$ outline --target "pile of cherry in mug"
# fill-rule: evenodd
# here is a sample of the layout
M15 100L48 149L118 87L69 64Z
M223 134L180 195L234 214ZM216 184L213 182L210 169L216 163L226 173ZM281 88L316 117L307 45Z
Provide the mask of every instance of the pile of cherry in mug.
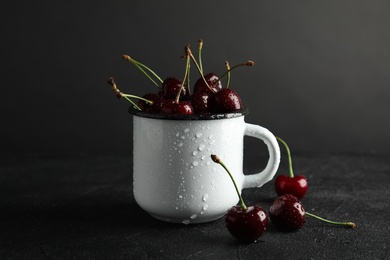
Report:
M186 60L185 72L182 80L175 77L169 77L163 80L150 68L127 55L122 56L123 59L130 62L140 69L159 90L155 93L149 93L141 97L124 93L119 90L112 76L108 81L119 98L125 98L132 103L135 109L150 113L185 115L202 114L209 114L228 113L242 110L243 106L242 101L237 92L229 87L231 70L241 66L252 66L256 63L250 60L232 67L225 60L226 72L219 77L214 73L204 74L201 59L201 54L203 43L202 39L199 42L199 61L196 60L188 44L185 45L185 54L182 58ZM192 90L190 84L190 64L192 60L200 76L195 83ZM220 81L226 76L226 86L224 87ZM131 99L138 99L137 103Z

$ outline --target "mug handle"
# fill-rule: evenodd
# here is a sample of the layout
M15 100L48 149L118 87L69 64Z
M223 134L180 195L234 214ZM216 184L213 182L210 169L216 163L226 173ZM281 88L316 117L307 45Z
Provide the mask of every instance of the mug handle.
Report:
M249 136L263 140L266 145L267 145L269 154L269 159L267 165L264 170L258 173L248 175L244 175L243 188L249 188L260 187L271 180L272 180L278 169L280 161L280 149L276 138L270 131L265 128L258 125L251 124L245 123L245 128L244 135Z

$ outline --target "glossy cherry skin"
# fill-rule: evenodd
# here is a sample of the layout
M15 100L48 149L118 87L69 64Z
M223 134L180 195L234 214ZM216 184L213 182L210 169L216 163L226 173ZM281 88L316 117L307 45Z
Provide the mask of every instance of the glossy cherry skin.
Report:
M177 102L173 99L169 99L171 100L166 100L162 106L161 113L166 114L186 115L190 115L194 114L194 111L192 106L190 103L190 102L185 101Z
M263 234L266 230L268 222L267 214L264 209L258 206L254 206L248 207L245 212L241 206L233 206L227 213L225 217L225 223L227 228L231 235L241 242L248 243L256 242Z
M227 113L237 111L242 109L243 107L241 99L236 91L233 90L228 88L225 88L216 93L214 97L213 107L216 111L217 112Z
M211 91L204 81L202 77L199 78L196 82L194 86L194 93L203 92L210 93L210 94L214 92L215 93L219 92L222 88L222 86L221 82L217 76L213 73L209 73L209 74L204 75L204 77L209 86L214 90L212 91Z
M141 109L143 111L149 113L160 113L162 108L162 106L165 101L162 96L158 94L151 93L143 96L143 98L144 98L153 102L153 104L150 104L143 100L139 100L138 105Z
M182 85L182 81L178 79L173 77L169 77L164 80L162 84L162 92L164 99L175 99ZM182 90L180 96L182 98L187 96L187 90L183 85Z
M212 98L211 100L210 96L214 95L207 92L197 92L193 94L192 93L190 100L191 103L194 109L195 114L199 114L210 113L211 111L211 104Z
M294 195L297 199L302 199L305 195L307 191L308 187L308 183L306 177L302 175L297 175L293 177L288 176L284 175L279 175L275 180L275 189L276 191L279 196L286 194L290 194Z
M276 198L272 205L270 206L269 211L269 216L273 224L279 228L285 231L294 231L299 229L303 227L306 221L306 213L304 208L299 200L294 196L290 194L286 194Z

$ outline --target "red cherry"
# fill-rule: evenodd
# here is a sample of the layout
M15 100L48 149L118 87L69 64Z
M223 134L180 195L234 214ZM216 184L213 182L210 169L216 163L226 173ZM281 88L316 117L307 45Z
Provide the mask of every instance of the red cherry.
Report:
M294 231L302 228L306 221L306 217L305 210L300 201L294 196L290 194L286 194L275 199L275 200L269 209L269 215L272 223L281 229L287 231Z
M289 163L289 176L283 175L278 176L275 181L275 189L278 195L291 194L298 198L298 199L302 199L305 195L308 189L308 184L306 176L300 175L294 176L292 165L292 162L290 150L287 144L284 140L279 137L276 137L277 140L285 146Z
M216 155L212 154L211 158L214 162L219 164L223 167L230 177L232 181L241 204L241 206L234 206L226 213L225 220L226 226L231 235L240 241L248 243L251 242L255 242L262 236L266 229L268 223L268 219L266 213L263 208L257 206L253 206L247 207L239 191L235 181L232 175L228 169L222 161Z
M290 194L285 194L275 199L273 203L269 209L269 216L273 224L279 228L286 231L294 231L299 229L303 227L306 221L306 215L330 224L342 226L350 228L355 228L356 224L353 222L341 222L325 219L309 212L305 211L303 206L299 199L294 196Z
M237 111L242 109L243 107L241 99L236 91L233 90L229 88L224 88L215 94L214 99L214 107L217 112L226 113Z
M177 102L173 99L169 99L171 100L166 100L162 106L162 108L161 112L164 114L168 114L185 115L190 115L194 114L194 111L192 105L188 102L185 101Z
M298 198L298 199L302 199L306 193L306 192L308 188L307 178L305 176L301 175L297 175L293 177L288 176L284 175L280 175L276 178L275 183L275 187L276 191L279 196L286 194L291 194Z
M173 77L168 77L170 78L165 79L163 83L162 84L162 90L164 99L175 99L182 85L182 81L178 79ZM187 90L183 85L180 95L181 98L187 96Z
M222 88L222 84L218 77L214 73L210 73L205 75L204 76L204 77L206 81L213 91L211 91L209 87L207 85L202 77L199 78L196 82L194 86L194 93L203 92L210 93L210 94L214 92L215 93L219 92Z
M212 99L209 97L214 94L211 94L207 92L197 92L193 94L192 93L190 100L191 103L194 109L195 114L202 114L211 112L210 107L211 109L211 103Z
M231 235L237 239L242 242L249 243L257 241L263 234L266 230L268 222L267 214L264 209L258 206L250 206L245 210L240 206L233 206L227 213L225 217L225 223L227 228Z
M162 96L158 94L151 93L143 96L143 98L149 100L153 102L153 104L150 104L143 100L139 100L138 105L142 110L142 111L150 113L160 113L164 102L165 101Z

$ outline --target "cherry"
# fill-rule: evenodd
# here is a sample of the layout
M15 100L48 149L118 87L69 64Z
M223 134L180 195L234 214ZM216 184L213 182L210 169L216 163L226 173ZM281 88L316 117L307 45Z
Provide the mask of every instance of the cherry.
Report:
M278 141L284 145L286 149L288 157L289 165L289 176L283 175L279 175L275 180L275 188L278 195L291 194L298 198L298 199L302 199L305 195L307 191L308 187L308 184L307 179L305 176L301 175L294 176L293 170L292 167L292 162L290 150L286 142L279 137L276 137Z
M210 107L211 109L211 99L210 97L212 94L205 92L198 92L191 95L190 101L194 109L195 114L202 114L211 112Z
M113 77L110 77L107 82L108 84L112 86L112 90L115 92L118 99L123 98L124 98L132 104L134 108L141 111L142 109L130 98L134 98L139 99L139 100L144 102L146 107L146 104L153 105L153 101L147 99L142 97L137 96L124 93L119 90L117 86Z
M229 88L224 88L215 94L214 99L214 107L217 112L227 113L237 111L242 109L243 108L242 101L240 97L237 92Z
M185 47L186 57L186 64L185 71L183 79L183 82L175 78L169 78L163 82L163 87L164 97L166 98L172 95L175 98L173 99L166 100L162 106L162 113L166 114L189 115L194 114L194 110L190 102L184 101L179 101L182 94L186 92L186 88L184 88L184 82L188 79L189 75L190 59L188 50L189 50L188 43ZM175 89L176 93L173 93ZM172 92L168 94L168 92Z
M130 62L136 66L153 84L161 90L160 86L158 84L148 73L148 72L152 74L161 84L163 81L154 71L145 65L135 60L128 55L122 55L122 59L123 59Z
M194 93L202 92L211 93L216 93L222 89L222 84L217 75L213 73L211 73L204 75L204 81L202 77L201 77L197 80L194 86ZM211 87L212 90L211 91L209 87ZM207 85L206 83L207 81Z
M212 160L216 163L220 164L226 171L229 175L233 183L240 201L241 206L237 205L229 209L225 216L225 223L228 230L233 237L242 242L247 243L256 242L263 234L266 230L267 225L268 221L267 215L264 209L256 205L248 207L245 204L232 175L228 169L220 159L215 155L211 155Z
M162 91L164 99L172 99L176 98L178 91L181 89L180 97L182 98L186 96L187 94L187 90L183 85L182 81L174 77L170 77L166 79L165 79L162 84Z
M150 113L160 113L162 109L162 106L165 101L163 97L161 95L152 93L150 93L143 96L143 97L145 100L139 100L138 105L142 111ZM144 101L146 100L148 100L154 103L150 104L150 102Z
M168 100L166 100L163 104L161 109L161 113L166 114L188 115L190 115L194 114L194 110L190 102L185 101L177 102L176 100L172 99Z
M290 194L285 194L275 199L273 203L269 209L269 216L273 224L285 231L295 231L303 227L306 221L306 215L331 224L338 225L351 228L355 228L356 224L352 222L339 222L328 220L318 216L306 211L305 210L300 200L294 196Z
M275 199L275 200L269 209L269 216L273 224L284 230L289 231L297 230L303 227L306 221L306 217L305 210L300 202L297 198L290 194L287 194L282 196Z

